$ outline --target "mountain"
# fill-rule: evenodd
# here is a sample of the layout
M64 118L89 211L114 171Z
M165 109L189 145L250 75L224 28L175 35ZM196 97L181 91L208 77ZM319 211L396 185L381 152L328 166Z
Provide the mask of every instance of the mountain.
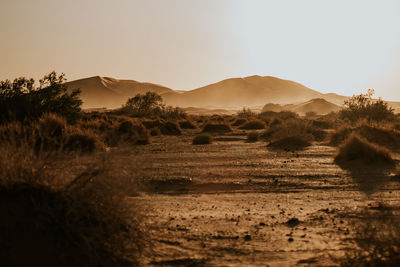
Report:
M316 98L305 102L297 104L291 104L283 105L268 103L262 108L262 112L271 111L277 112L282 111L292 111L303 115L309 112L314 112L317 114L323 115L340 110L341 107L326 100L322 98Z
M127 99L134 96L139 93L143 93L147 91L152 91L160 94L168 105L184 107L236 109L246 106L247 107L262 106L266 103L288 104L289 103L301 103L312 99L321 98L340 106L347 97L334 94L323 94L298 83L291 81L269 76L256 76L241 78L234 78L228 79L196 89L188 91L182 91L174 90L160 85L149 83L144 83L132 80L121 80L105 77L101 77L97 76L78 80L66 83L70 91L79 87L82 91L81 97L84 103L83 108L96 108L100 107L115 108L119 107L126 102Z
M148 91L156 92L161 95L170 92L175 92L171 89L160 85L149 83L144 83L132 80L119 80L114 78L94 76L89 78L81 79L69 82L66 83L69 91L80 88L81 92L81 97L83 101L83 108L97 108L101 107L112 108L118 108L126 102L128 98L132 97L139 93L144 93Z

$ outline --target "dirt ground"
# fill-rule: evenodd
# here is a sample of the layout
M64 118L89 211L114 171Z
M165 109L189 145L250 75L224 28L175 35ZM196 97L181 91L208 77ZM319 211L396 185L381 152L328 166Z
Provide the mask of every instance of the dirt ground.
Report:
M130 201L142 207L145 223L149 230L152 247L145 255L145 265L154 266L336 266L335 258L354 248L352 241L362 210L375 208L381 203L399 207L399 178L389 173L353 173L342 169L332 161L336 148L317 143L301 152L269 150L263 141L252 143L246 142L246 131L236 130L230 134L216 136L212 145L191 145L195 131L187 131L181 136L166 136L154 137L151 145L133 147L126 155L136 167L138 176L145 185L143 192L130 197ZM396 161L400 159L399 155L395 154Z

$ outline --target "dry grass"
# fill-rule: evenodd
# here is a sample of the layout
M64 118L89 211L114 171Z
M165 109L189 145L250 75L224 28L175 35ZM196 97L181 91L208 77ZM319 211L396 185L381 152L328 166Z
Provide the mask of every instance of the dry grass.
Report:
M184 121L179 121L179 125L181 129L196 129L198 128L196 124L196 123L190 120L182 120Z
M283 137L269 143L268 146L274 149L280 149L289 151L300 150L305 148L306 147L311 145L311 143L305 139L301 137L297 136L289 136L287 137Z
M394 161L392 158L390 151L376 144L370 143L370 142L354 133L352 133L339 148L337 153L335 157L335 162L340 164L357 163L368 165L365 167L370 167L374 165L394 165Z
M198 135L193 139L192 144L194 145L207 144L211 144L212 142L212 137L210 135L206 134L201 134L199 135Z
M232 126L240 126L247 122L247 119L241 118L236 119L233 123Z
M261 120L252 120L250 121L249 121L240 126L239 129L254 129L252 130L260 129L264 129L266 126L265 122Z
M213 122L207 122L204 126L202 130L202 132L214 132L218 133L231 132L232 130L231 126L227 123L225 122L221 123Z
M290 119L285 121L281 121L279 124L271 125L270 124L270 128L265 131L261 136L268 141L274 142L280 139L290 137L294 137L302 139L308 142L315 141L321 141L325 139L327 135L325 131L312 126L311 122L307 120L295 119Z
M259 138L259 133L255 131L253 131L247 134L247 141L250 142L257 142Z
M1 263L5 266L124 266L139 265L139 258L143 245L144 238L139 221L138 213L129 207L125 201L126 194L132 190L134 185L127 179L115 174L115 169L110 172L104 164L107 160L98 161L83 171L72 177L65 179L66 174L70 169L71 155L67 157L59 152L42 152L38 154L28 145L16 146L2 143L0 147L0 217Z

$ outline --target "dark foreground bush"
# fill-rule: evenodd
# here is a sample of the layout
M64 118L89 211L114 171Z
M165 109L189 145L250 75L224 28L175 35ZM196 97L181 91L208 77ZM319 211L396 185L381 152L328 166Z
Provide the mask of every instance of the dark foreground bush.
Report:
M285 137L281 138L269 143L268 146L274 149L292 150L300 150L305 148L306 147L311 145L311 143L301 137L297 136L288 136L290 137Z
M260 120L253 120L249 121L240 126L239 129L264 129L266 125L264 121Z
M248 133L247 137L247 141L250 142L257 142L259 137L259 133L255 131Z
M358 163L367 165L367 167L371 167L371 165L394 165L394 161L391 156L390 152L386 149L375 144L369 142L365 139L353 133L351 134L339 148L337 153L335 157L335 162L342 164L353 164Z
M182 133L181 127L180 127L178 123L171 121L166 121L161 119L158 119L154 120L143 120L142 123L147 129L158 128L160 129L161 134L166 135L181 135Z
M212 137L210 135L204 134L202 134L197 136L193 139L192 144L196 145L205 144L211 144L212 142Z
M63 169L48 170L53 163L60 155L49 156L45 158L39 157L26 147L19 148L2 145L0 149L0 231L1 248L0 253L2 266L57 266L61 267L78 266L130 266L139 264L139 258L143 240L142 232L137 220L138 216L134 209L127 206L124 188L130 188L127 183L117 179L108 177L102 169L90 169L67 181L57 176L68 172L65 164L60 164Z
M182 120L184 121L179 121L179 125L181 129L197 129L197 125L192 121L190 120Z
M230 132L232 131L232 129L229 124L225 123L221 123L209 122L204 125L202 132L215 132L219 133Z
M247 122L247 119L241 118L236 119L233 123L232 126L240 126Z

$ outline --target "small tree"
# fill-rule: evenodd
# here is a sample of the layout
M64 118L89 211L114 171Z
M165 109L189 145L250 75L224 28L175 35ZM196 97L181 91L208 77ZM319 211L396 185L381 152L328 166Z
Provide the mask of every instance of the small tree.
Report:
M156 93L154 92L150 92L150 91L143 94L138 94L134 97L128 99L124 107L124 109L130 113L132 113L132 115L141 117L146 116L153 114L161 113L161 110L165 107L162 103L162 97Z
M369 89L366 94L354 95L350 98L344 102L344 108L339 112L341 119L347 119L353 122L355 122L361 119L366 119L369 121L374 121L391 120L394 116L394 110L385 102L380 98L377 100L373 100L371 96L375 93L373 89Z
M15 79L13 82L6 80L0 82L0 124L9 122L14 120L21 121L37 119L46 113L54 113L64 117L70 122L74 122L80 117L81 111L80 107L82 102L79 98L80 90L78 89L70 93L67 92L67 87L64 82L66 81L65 74L58 75L53 71L39 81L39 87L36 87L34 79L27 79L23 77Z

